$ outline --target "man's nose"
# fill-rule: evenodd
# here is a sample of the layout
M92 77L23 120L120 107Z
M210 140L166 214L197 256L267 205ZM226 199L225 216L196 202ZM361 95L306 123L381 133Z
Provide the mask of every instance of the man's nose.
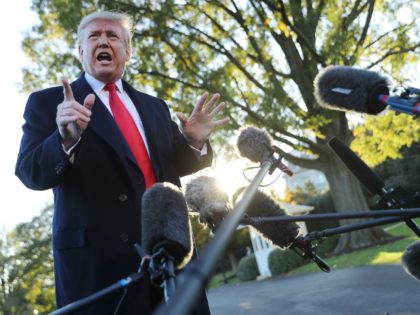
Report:
M108 40L107 36L104 34L102 34L99 39L99 47L101 48L105 48L109 47Z

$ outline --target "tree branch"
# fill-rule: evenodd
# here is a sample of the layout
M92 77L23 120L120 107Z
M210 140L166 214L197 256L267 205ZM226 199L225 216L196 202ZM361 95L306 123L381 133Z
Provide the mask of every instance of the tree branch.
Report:
M367 16L366 19L361 36L360 37L358 42L357 43L351 56L351 60L353 60L356 54L359 49L363 44L366 38L367 34L370 24L373 14L375 2L375 0L371 0L370 3Z
M377 60L366 67L368 69L369 69L380 63L386 59L394 55L404 54L405 53L409 52L413 52L418 48L420 47L420 43L404 49L398 49L399 47L396 48L399 50L395 50L393 51L391 50L389 51L384 55Z

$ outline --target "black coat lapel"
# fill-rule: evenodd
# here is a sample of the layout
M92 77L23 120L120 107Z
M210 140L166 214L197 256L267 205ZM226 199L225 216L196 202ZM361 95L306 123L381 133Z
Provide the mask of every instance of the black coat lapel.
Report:
M89 123L88 128L90 128L105 141L122 157L128 157L132 162L136 163L135 159L123 138L121 133L111 114L99 98L92 89L85 79L84 74L71 84L74 96L77 101L82 104L85 98L88 94L95 94L95 101L92 110L91 120Z

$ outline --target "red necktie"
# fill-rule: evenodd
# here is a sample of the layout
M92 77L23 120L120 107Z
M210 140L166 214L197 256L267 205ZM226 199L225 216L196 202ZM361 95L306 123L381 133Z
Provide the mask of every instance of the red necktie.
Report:
M129 146L145 178L146 189L153 185L156 181L152 165L145 145L141 135L131 115L122 102L117 93L117 87L115 83L109 83L103 88L109 92L109 103L115 120L118 126Z

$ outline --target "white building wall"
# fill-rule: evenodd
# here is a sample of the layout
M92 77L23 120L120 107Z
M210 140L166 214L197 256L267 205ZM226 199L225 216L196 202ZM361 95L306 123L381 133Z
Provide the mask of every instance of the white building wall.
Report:
M261 236L254 228L250 226L249 229L250 236L253 249L256 259L259 271L261 277L270 277L271 275L268 264L268 259L269 253L275 248L270 243L264 240Z

